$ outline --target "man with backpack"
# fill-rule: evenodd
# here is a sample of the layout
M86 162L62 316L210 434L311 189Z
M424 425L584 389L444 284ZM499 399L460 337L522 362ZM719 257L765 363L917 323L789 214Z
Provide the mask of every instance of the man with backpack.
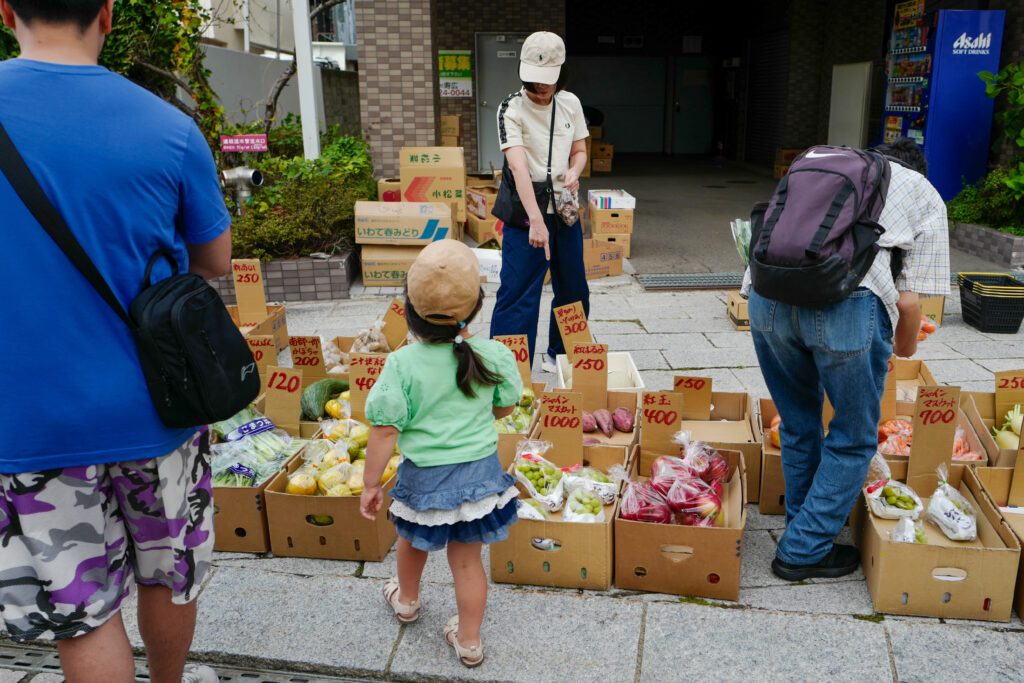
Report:
M144 280L165 281L172 269L163 259L147 272L147 262L156 251L167 252L179 268L209 278L226 274L230 264L230 223L210 148L193 120L161 99L97 64L104 38L112 29L113 0L0 0L0 14L21 45L21 57L0 62L0 122L13 145L0 154L0 221L6 248L0 254L0 315L5 325L0 352L8 361L0 403L0 608L8 636L18 641L55 640L67 680L103 683L134 681L135 663L120 611L133 592L138 593L138 623L154 683L217 682L216 672L205 666L184 667L196 620L196 597L209 573L213 542L213 502L205 430L168 428L157 414L131 330L50 235L14 188L23 175L12 161L17 153L124 309L138 297Z
M903 138L867 151L825 146L812 147L796 159L768 205L758 205L752 215L750 273L753 287L748 306L752 334L762 373L780 415L787 525L772 563L773 573L787 581L841 576L854 572L860 563L857 548L833 542L843 527L866 476L870 460L877 450L877 428L890 355L909 356L916 352L920 325L919 295L947 295L949 288L948 228L944 202L926 177L925 155L913 141ZM826 437L822 423L823 391L836 409Z

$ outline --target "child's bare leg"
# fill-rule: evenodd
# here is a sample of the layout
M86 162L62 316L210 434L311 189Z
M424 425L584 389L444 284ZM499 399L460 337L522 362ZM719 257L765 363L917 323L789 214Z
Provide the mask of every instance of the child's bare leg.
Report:
M487 591L487 581L481 558L481 543L463 544L451 542L447 547L448 560L453 575L459 616L458 642L464 647L473 647L480 644L480 630L486 605Z
M406 605L411 604L419 598L419 592L421 576L429 553L415 548L406 539L399 537L397 544L397 558L399 587L399 602Z

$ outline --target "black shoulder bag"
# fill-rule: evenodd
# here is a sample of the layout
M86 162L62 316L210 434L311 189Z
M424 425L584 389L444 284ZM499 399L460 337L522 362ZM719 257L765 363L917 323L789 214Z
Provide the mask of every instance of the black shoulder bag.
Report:
M528 216L520 198L520 194L517 190L515 180L509 167L506 155L502 170L502 180L491 213L506 225L516 228L528 229ZM552 95L552 105L546 179L542 181L532 181L532 189L541 212L546 212L553 197L553 186L551 172L551 164L556 102Z
M193 427L228 418L247 406L259 393L261 386L255 362L247 344L216 291L195 273L178 274L178 266L170 251L159 250L150 259L145 270L141 292L130 305L130 314L126 312L105 280L34 177L4 128L0 123L0 167L16 192L39 223L113 310L131 330L135 340L140 363L157 413L163 423L172 428ZM173 275L155 284L151 283L152 267L161 257L171 263Z

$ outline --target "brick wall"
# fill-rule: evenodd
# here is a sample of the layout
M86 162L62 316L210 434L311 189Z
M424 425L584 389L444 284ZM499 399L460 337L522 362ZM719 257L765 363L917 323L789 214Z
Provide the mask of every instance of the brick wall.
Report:
M355 3L357 31L359 44L359 85L361 125L364 137L370 144L376 171L379 176L397 176L399 150L405 146L431 146L436 144L437 98L436 61L432 28L434 24L431 0L389 0L385 3L363 0Z
M328 127L337 123L341 132L345 134L359 133L361 129L360 122L360 103L358 81L358 74L351 71L342 71L330 69L320 69L323 90L325 123Z
M522 32L529 33L542 30L550 31L565 37L566 19L565 0L522 0L515 2L503 2L471 0L440 0L435 3L435 35L436 41L434 59L436 64L436 50L475 50L475 32ZM440 98L440 115L461 115L461 131L467 169L476 169L478 154L476 135L476 96L469 98ZM478 90L474 75L474 94ZM365 53L360 45L360 55Z

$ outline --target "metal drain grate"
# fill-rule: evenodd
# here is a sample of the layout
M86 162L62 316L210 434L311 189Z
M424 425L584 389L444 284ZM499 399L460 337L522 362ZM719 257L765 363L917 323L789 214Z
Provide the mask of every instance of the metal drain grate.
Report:
M724 273L661 274L636 274L637 281L647 290L655 291L660 290L716 289L731 288L738 288L742 285L743 272L728 272Z
M247 669L217 664L208 664L215 669L222 683L368 683L368 679L362 679L324 675L315 673L289 673L284 671ZM6 644L0 646L0 679L5 671L21 671L27 674L52 674L63 676L57 651L37 648L14 646ZM136 683L149 683L148 667L144 659L136 657Z

